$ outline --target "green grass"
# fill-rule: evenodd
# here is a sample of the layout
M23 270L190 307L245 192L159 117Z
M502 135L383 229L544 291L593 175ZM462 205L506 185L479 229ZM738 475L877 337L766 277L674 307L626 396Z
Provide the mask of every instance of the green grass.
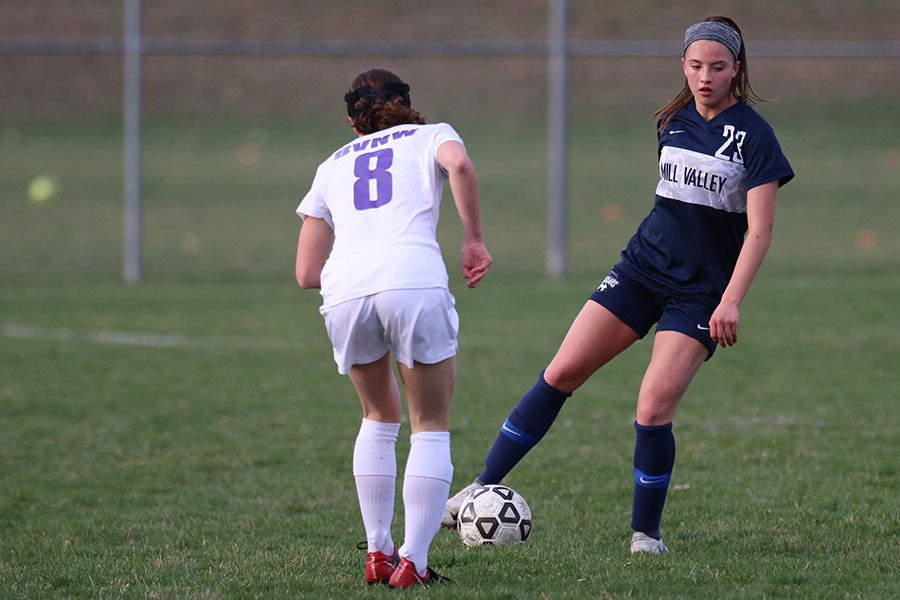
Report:
M335 372L315 293L296 290L291 273L297 226L293 210L324 153L346 140L344 129L286 123L214 124L149 122L145 155L145 281L133 287L120 283L120 134L117 124L13 124L17 140L0 145L0 189L3 214L0 257L0 596L15 598L302 598L387 596L362 584L361 526L349 466L360 411L351 385ZM457 581L454 587L427 590L435 598L581 597L588 598L886 598L898 595L898 403L900 214L895 208L898 116L882 112L878 123L849 113L822 129L823 114L779 113L773 124L799 175L781 194L775 246L742 311L741 341L702 368L677 417L678 460L663 525L672 553L658 558L628 555L634 399L650 350L649 339L626 352L578 391L544 441L507 480L529 500L535 517L534 538L522 548L465 549L453 533L439 533L432 550L433 567ZM497 266L477 291L461 287L455 258L460 229L448 201L441 230L462 322L459 380L452 419L456 489L476 474L500 421L551 356L577 310L650 206L655 167L652 126L628 122L577 129L572 148L571 276L557 282L543 277L544 155L542 131L459 124L481 176L486 229ZM30 205L24 193L31 178L46 171L61 180L62 192L46 205ZM256 139L260 159L247 167L234 162L237 147ZM622 208L619 220L604 221L598 209L613 201ZM394 533L401 538L402 508L398 507ZM397 451L405 461L407 427Z

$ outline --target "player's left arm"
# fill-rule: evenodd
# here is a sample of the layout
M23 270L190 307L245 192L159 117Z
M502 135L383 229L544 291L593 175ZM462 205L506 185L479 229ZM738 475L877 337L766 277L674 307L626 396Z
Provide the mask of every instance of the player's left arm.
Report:
M296 280L301 288L321 288L321 273L331 248L334 237L332 229L324 219L306 216L299 235L295 269Z
M478 182L475 168L463 145L455 141L447 141L439 146L436 155L437 162L448 174L450 187L463 229L463 247L461 251L461 270L469 288L476 288L491 266L493 260L485 245L481 222L480 199Z
M710 318L710 336L720 347L733 346L737 341L739 317L739 307L747 293L768 251L772 241L778 190L778 181L772 181L753 188L747 192L747 205L748 231L737 260L733 274L718 306Z

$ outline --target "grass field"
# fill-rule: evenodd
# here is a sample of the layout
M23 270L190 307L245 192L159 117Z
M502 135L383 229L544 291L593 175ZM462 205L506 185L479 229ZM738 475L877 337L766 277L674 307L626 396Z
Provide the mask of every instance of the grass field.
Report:
M349 468L359 409L349 382L337 375L318 311L319 295L295 289L292 272L297 226L293 211L319 160L348 137L340 126L281 123L148 123L145 151L145 280L135 287L120 283L120 132L116 123L63 124L5 124L0 147L0 563L0 596L14 598L362 598L388 595L361 582L363 534ZM453 534L442 532L433 546L432 565L457 585L426 592L441 598L888 598L900 595L900 511L897 360L900 355L900 216L894 199L900 175L899 114L882 110L879 120L845 109L831 115L789 112L773 105L771 120L799 176L781 194L775 246L743 309L741 341L702 369L677 415L678 458L662 527L672 553L658 558L628 555L634 400L651 343L634 346L579 390L543 443L506 481L529 499L535 518L534 536L525 547L466 550ZM544 148L542 131L460 124L481 176L486 232L497 266L476 292L462 287L454 259L460 231L448 202L441 230L461 319L460 374L452 422L456 489L475 475L503 417L551 356L573 316L651 205L656 161L652 125L626 122L577 129L572 144L571 275L557 282L543 276ZM43 172L59 178L61 191L46 204L28 203L27 182ZM404 427L397 453L405 461L408 429ZM402 508L393 529L401 537Z

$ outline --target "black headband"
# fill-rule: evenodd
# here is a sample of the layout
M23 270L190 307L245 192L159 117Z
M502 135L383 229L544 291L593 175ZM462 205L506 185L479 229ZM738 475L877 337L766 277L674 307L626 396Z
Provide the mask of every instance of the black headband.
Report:
M345 94L344 99L347 106L348 115L353 118L368 108L371 103L372 98L379 98L386 102L390 100L395 96L402 96L404 106L411 106L409 93L410 87L406 83L384 82L381 87L380 91L374 91L370 85L366 85ZM371 100L361 108L353 108L358 100L363 98Z

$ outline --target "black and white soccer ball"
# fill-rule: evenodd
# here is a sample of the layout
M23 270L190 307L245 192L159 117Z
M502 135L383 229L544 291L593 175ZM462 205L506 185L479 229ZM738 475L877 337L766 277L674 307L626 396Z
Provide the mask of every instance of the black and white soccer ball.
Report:
M462 503L457 520L458 531L465 546L490 545L523 544L529 539L532 529L532 517L530 508L523 496L511 488L503 485L486 485L474 489Z

